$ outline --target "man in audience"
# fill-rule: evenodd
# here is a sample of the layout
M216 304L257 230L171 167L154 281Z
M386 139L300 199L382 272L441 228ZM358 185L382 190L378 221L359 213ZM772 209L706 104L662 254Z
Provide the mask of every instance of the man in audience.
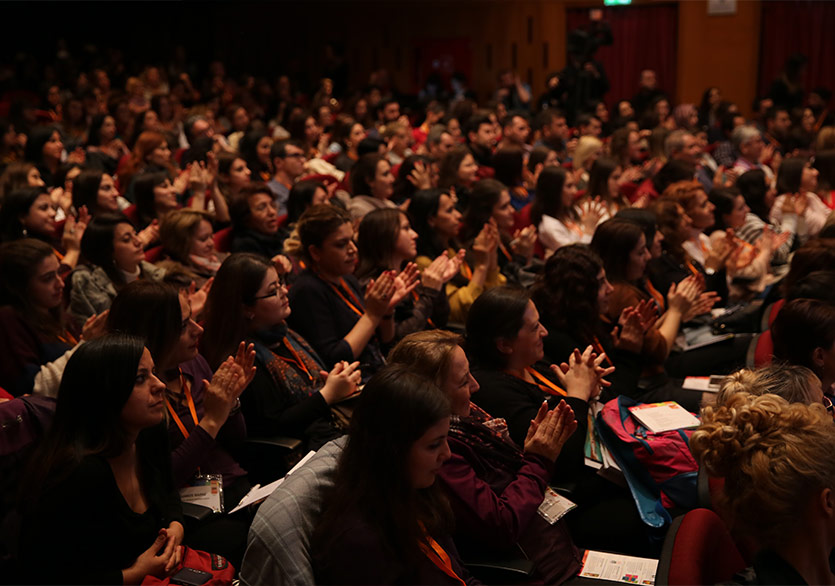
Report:
M589 136L599 139L602 132L602 123L600 119L593 115L585 113L579 115L577 118L576 124L580 137Z
M306 159L302 145L297 141L289 139L274 143L271 148L271 158L275 172L272 178L267 184L273 193L277 211L279 216L285 215L287 211L287 200L294 183L304 172Z
M766 141L778 152L782 155L786 155L787 142L790 136L791 124L791 119L788 112L785 108L775 106L766 111L765 118L766 131L764 135Z
M677 130L670 133L666 138L664 142L664 151L668 160L677 160L682 161L692 166L696 169L696 178L704 187L707 193L713 188L713 178L711 172L701 165L701 158L702 150L698 140L693 134L685 130Z
M498 78L498 83L499 87L496 93L495 99L505 105L507 111L518 110L529 110L531 102L531 90L529 85L523 83L518 75L511 70L507 69L500 72Z
M474 114L467 123L467 132L466 134L468 145L476 161L480 167L490 167L492 155L496 145L496 139L494 126L488 115Z
M569 137L569 130L565 115L562 111L549 108L541 112L537 117L536 124L540 132L540 139L536 142L534 146L546 146L552 150L556 151L560 156L564 157Z
M744 116L736 112L727 112L723 116L720 122L720 128L724 139L718 142L712 154L717 164L730 169L737 157L737 153L734 150L731 140L731 135L736 128L746 123Z
M508 114L502 122L502 139L496 149L509 148L513 147L528 150L532 147L526 143L530 133L530 126L528 117L524 112L516 111Z
M425 145L428 156L437 161L457 144L455 140L444 125L436 124L429 131L426 138Z
M657 79L656 72L651 69L645 69L640 72L639 87L638 92L634 95L631 101L636 115L640 118L657 97L664 97L665 93L657 87Z
M770 182L774 177L774 173L770 167L761 162L765 159L769 159L773 152L773 146L766 147L759 130L752 125L744 125L735 129L732 134L731 140L735 150L739 155L733 166L733 170L739 174L758 168L764 171Z

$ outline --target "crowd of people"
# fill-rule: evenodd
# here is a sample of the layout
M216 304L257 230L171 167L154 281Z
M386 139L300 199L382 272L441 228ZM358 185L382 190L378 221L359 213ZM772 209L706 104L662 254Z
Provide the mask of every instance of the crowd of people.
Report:
M0 411L31 423L31 440L2 452L12 472L3 483L2 517L20 519L12 557L22 579L53 583L141 583L146 576L165 577L180 564L182 545L223 555L245 572L253 508L184 519L178 491L211 477L219 480L223 510L230 511L253 486L252 465L280 476L287 467L247 459L246 439L292 438L301 454L349 436L310 543L317 580L322 583L475 584L461 557L523 555L535 563L534 580L561 584L577 576L585 548L656 558L659 552L627 489L596 473L583 458L594 404L625 396L643 403L674 401L704 417L692 440L692 451L709 473L725 479L723 505L735 525L763 548L754 566L762 583L828 583L835 474L829 467L835 432L831 418L835 376L835 127L824 87L806 96L788 79L756 102L751 120L712 86L699 104L674 104L646 70L632 100L562 104L553 78L541 100L511 72L502 72L494 99L477 103L466 91L427 101L402 100L383 83L342 95L324 78L314 95L298 93L285 75L272 84L252 78L235 79L216 61L204 81L183 72L149 65L133 76L99 67L10 106L0 135ZM779 368L744 370L762 309L777 305L768 333ZM577 507L555 522L538 513L549 485L565 486ZM726 328L743 334L691 350L681 342L683 330ZM718 397L683 388L685 376L731 375Z

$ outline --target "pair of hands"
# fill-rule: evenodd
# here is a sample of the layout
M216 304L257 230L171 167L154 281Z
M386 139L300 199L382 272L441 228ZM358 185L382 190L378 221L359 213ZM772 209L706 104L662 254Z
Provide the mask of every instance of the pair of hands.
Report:
M431 264L424 269L421 275L421 283L425 287L438 291L459 272L465 256L465 250L461 248L455 256L451 257L446 253L443 253L433 260Z
M320 374L325 381L320 393L328 405L332 405L350 397L358 393L358 388L361 382L361 372L359 368L360 363L358 361L351 363L344 361L339 361L330 372L320 371Z
M366 289L365 296L366 314L375 319L379 320L391 313L400 302L415 289L419 281L419 272L416 263L410 263L399 273L392 270L383 272L376 280L370 281Z
M510 245L512 252L517 255L524 257L529 263L533 256L538 234L535 226L531 225L514 232Z
M598 196L593 199L586 202L579 208L580 212L580 223L585 234L593 234L599 222L607 213L606 205L602 202L600 197Z
M491 218L489 222L485 223L482 229L474 239L472 247L473 256L476 264L489 264L493 257L495 257L500 241L499 231L494 219Z
M615 371L615 366L603 367L602 363L606 360L606 353L597 354L590 344L582 353L576 347L567 361L557 365L551 365L551 369L565 389L568 397L574 397L587 401L596 397L604 387L611 386L611 383L604 378Z
M228 418L231 411L235 406L241 394L252 381L256 370L254 366L255 352L253 344L247 345L241 341L234 357L230 356L218 367L213 376L211 382L203 380L205 390L204 401L204 415L200 423L210 433L214 430L215 434Z
M183 553L181 545L184 535L183 525L175 521L166 528L160 529L158 536L150 547L141 554L137 558L131 566L123 571L123 584L140 584L145 576L151 575L159 578L163 578L172 574L181 562Z
M547 401L544 401L529 428L522 448L526 454L535 454L554 462L560 454L562 448L571 435L576 431L578 425L574 417L573 410L562 400L554 409L549 410Z
M64 226L61 239L62 245L66 251L80 251L82 237L91 218L86 206L82 206L78 211L78 217L76 218L68 214Z
M782 205L781 210L784 214L795 214L798 216L803 216L808 206L808 200L805 193L796 193L794 194L786 194L785 198Z

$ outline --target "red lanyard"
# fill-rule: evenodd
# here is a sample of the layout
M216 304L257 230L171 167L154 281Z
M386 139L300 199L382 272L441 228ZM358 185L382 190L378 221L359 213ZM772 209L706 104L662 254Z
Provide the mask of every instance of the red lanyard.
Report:
M283 355L278 357L287 363L294 364L305 373L309 380L313 382L314 378L300 356L285 337L283 342L288 351L292 354L293 358L284 357Z
M452 567L451 560L449 556L441 546L430 536L424 531L424 535L425 541L421 541L419 544L422 551L430 560L437 567L449 577L463 585L466 583L455 573Z
M351 298L351 300L347 299L337 286L330 281L326 281L328 284L346 305L355 313L359 316L363 316L362 304L348 287L343 278L339 278L339 282L340 284Z
M180 379L183 392L186 398L188 407L195 425L195 426L199 424L195 406L192 396L190 386L180 370ZM171 416L185 438L189 437L189 433L182 421L174 409L167 397L165 397L165 402Z
M592 339L594 340L593 346L598 355L606 354L605 360L611 368L614 366L605 350L597 337L596 336Z
M563 389L555 384L544 376L531 367L526 367L524 370L535 380L534 384L540 388L543 391L548 394L556 396L567 396L567 392ZM526 380L512 373L507 373L521 380Z
M434 329L436 327L434 323L430 317L427 317L426 320L430 327ZM412 293L413 298L415 302L418 302L419 298L419 296L417 292L413 290Z

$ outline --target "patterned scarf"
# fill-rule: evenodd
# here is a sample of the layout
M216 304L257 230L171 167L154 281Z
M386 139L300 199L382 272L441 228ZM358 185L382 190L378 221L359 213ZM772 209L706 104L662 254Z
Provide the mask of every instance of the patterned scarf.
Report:
M492 461L496 465L502 467L511 473L515 473L522 466L523 456L522 450L510 439L505 419L494 418L471 402L470 407L470 414L466 417L452 416L449 435L455 439L467 445L481 456Z
M251 340L255 344L256 358L265 365L273 380L277 386L286 388L297 400L301 400L313 394L323 386L324 382L320 374L324 367L321 361L314 351L304 339L285 325L257 332Z

